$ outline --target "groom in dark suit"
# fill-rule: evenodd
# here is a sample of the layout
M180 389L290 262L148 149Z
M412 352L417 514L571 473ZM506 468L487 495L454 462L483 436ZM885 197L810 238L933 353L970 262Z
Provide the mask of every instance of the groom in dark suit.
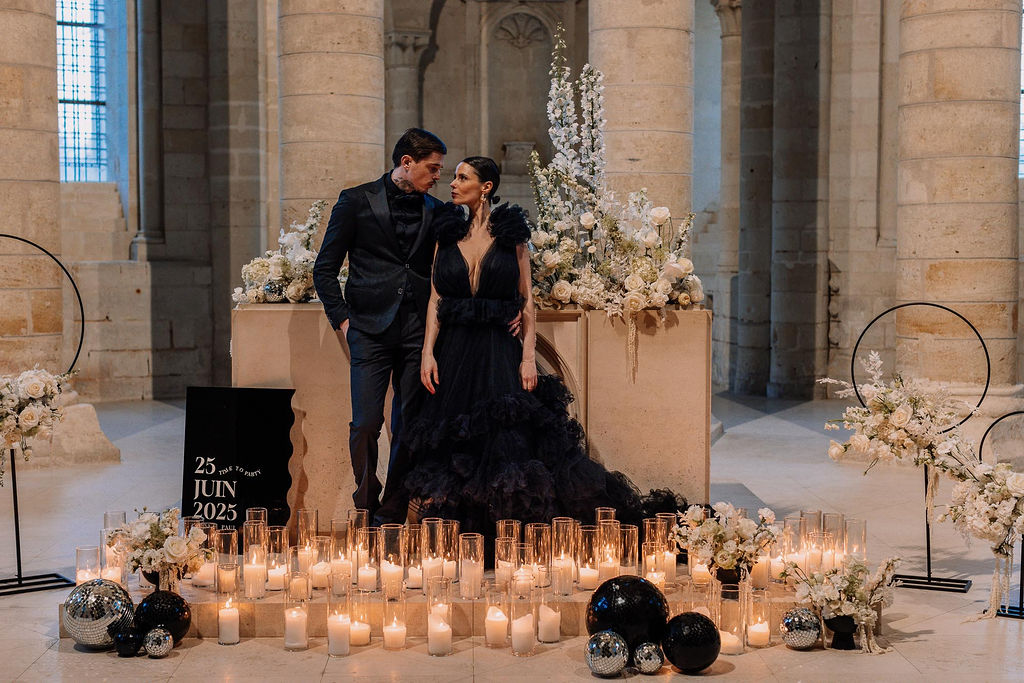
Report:
M395 167L377 180L342 191L334 207L313 272L315 287L332 327L345 337L351 352L352 420L350 424L350 451L357 488L352 497L356 507L369 509L373 524L405 521L409 502L403 479L411 465L410 456L401 439L401 416L413 414L420 392L419 370L436 237L432 231L432 216L442 203L426 194L439 180L447 148L439 138L426 130L411 128L398 141L391 156ZM392 442L386 486L382 488L376 474L378 461L377 442L384 420L384 402L389 381L393 385ZM346 255L349 261L349 273L343 297L337 277Z

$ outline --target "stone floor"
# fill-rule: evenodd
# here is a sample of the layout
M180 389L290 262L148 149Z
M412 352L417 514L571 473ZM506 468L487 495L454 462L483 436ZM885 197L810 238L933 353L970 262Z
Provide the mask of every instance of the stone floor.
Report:
M378 642L341 659L327 658L325 641L302 653L285 653L279 639L252 639L228 648L207 640L187 640L166 659L118 659L114 654L79 651L71 640L57 638L56 606L67 595L63 590L0 598L0 680L190 680L194 679L337 680L563 680L592 678L583 659L582 637L545 647L532 658L515 658L506 650L488 650L475 638L457 640L453 657L429 658L422 640L400 654L383 651ZM905 557L904 573L922 572L921 547L923 541L922 476L917 470L878 467L865 477L857 464L833 464L824 453L829 437L820 429L824 419L840 414L843 403L770 401L718 394L713 408L726 430L712 450L712 500L725 499L752 509L764 502L780 516L811 507L868 519L869 553L875 562L895 553ZM780 645L734 657L723 657L703 675L729 680L986 680L1020 680L1024 649L1024 622L1006 619L964 623L986 603L993 561L981 542L970 547L946 524L933 529L934 574L970 578L976 583L967 595L898 589L896 604L885 612L884 636L894 651L878 656L819 650L798 653ZM167 507L179 501L184 409L181 403L139 402L97 406L103 428L122 451L122 464L25 471L19 476L25 572L72 571L74 546L96 542L104 510ZM0 577L15 573L9 490L0 488ZM665 667L661 676L680 675Z

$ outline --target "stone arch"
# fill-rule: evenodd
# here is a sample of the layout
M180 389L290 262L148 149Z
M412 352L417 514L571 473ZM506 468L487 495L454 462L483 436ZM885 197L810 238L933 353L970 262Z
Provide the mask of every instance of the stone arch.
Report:
M584 423L581 413L582 402L586 399L582 394L582 388L573 371L571 366L558 352L553 343L538 333L536 337L536 351L538 370L541 374L553 374L560 377L576 400L568 406L569 415Z

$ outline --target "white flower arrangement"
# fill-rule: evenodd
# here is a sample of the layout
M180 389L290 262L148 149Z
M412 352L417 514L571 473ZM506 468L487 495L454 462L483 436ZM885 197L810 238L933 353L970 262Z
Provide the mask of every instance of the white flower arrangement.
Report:
M8 450L20 449L26 461L31 457L32 450L25 441L33 437L48 438L54 425L63 419L63 411L59 404L59 398L66 387L71 374L54 375L37 367L17 374L0 376L0 474L0 486L3 486L3 476L5 472L6 454Z
M779 529L775 524L775 513L769 508L759 508L757 521L741 515L733 505L723 502L713 504L713 516L705 518L705 509L698 505L690 506L685 513L677 513L678 521L671 531L678 549L687 549L698 562L712 568L750 570L756 562L760 553L771 545L779 534Z
M818 612L819 618L828 619L839 616L851 616L857 624L860 633L862 652L874 652L873 630L878 614L877 609L892 605L894 596L893 577L901 559L897 557L886 559L872 575L863 561L851 557L841 566L823 573L815 572L806 573L794 562L788 562L781 575L784 578L793 577L796 583L796 598L798 602L809 604Z
M652 205L644 189L629 194L626 204L619 203L604 184L605 163L603 97L603 73L585 64L577 81L571 80L571 69L566 64L564 40L560 31L556 36L548 104L549 134L556 153L548 166L541 166L537 152L532 155L531 172L538 216L532 236L533 288L534 298L541 307L560 308L568 304L606 311L610 317L632 318L639 310L662 310L671 303L686 307L703 302L705 292L687 255L692 213L675 229L668 207ZM580 102L581 123L577 120L576 100Z
M124 554L130 572L140 569L144 572L167 572L179 579L184 573L197 571L208 557L203 545L207 535L199 526L192 527L187 537L178 536L180 512L179 508L170 508L158 514L144 510L137 519L107 533L106 544Z
M316 231L327 205L327 201L319 200L312 204L305 223L292 222L288 233L282 228L278 240L279 248L275 251L267 251L265 255L255 258L241 269L243 286L234 288L232 299L234 303L275 303L285 301L299 303L311 301L315 296L312 271L318 253L312 248ZM339 276L342 286L347 278L347 267L343 267Z

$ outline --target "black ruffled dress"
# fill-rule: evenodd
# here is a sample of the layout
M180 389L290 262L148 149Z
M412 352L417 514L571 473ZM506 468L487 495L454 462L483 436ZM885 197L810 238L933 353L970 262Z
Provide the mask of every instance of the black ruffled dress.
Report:
M460 519L462 532L475 531L493 538L496 519L510 518L526 522L547 521L556 516L571 516L590 523L596 506L616 506L623 521L635 521L647 511L637 489L623 474L608 471L587 456L582 426L566 412L573 397L557 376L542 375L533 393L522 390L519 369L522 358L522 343L508 332L508 325L522 306L516 248L531 237L526 217L521 208L504 204L492 210L490 231L495 240L481 262L478 290L472 293L469 268L457 243L467 235L469 225L457 208L448 206L439 219L438 246L432 279L440 298L438 313L440 328L434 350L440 380L435 394L426 396L421 413L406 426L405 437L412 452L414 467L405 480L414 502L418 501L420 516ZM662 508L672 510L680 502L673 498Z

